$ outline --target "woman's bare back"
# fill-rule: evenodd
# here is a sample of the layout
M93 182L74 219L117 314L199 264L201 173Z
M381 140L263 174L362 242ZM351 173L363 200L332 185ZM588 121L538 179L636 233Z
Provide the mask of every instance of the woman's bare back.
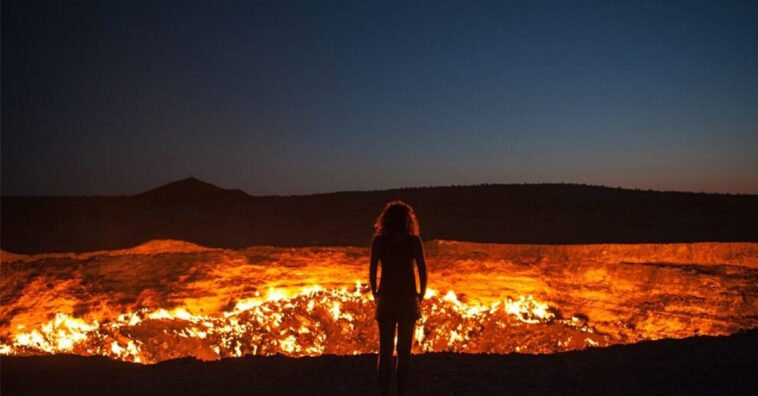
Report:
M413 263L414 257L414 242L415 236L404 234L389 234L380 236L380 242L379 240L381 274L378 292L381 295L390 295L408 297L418 295Z

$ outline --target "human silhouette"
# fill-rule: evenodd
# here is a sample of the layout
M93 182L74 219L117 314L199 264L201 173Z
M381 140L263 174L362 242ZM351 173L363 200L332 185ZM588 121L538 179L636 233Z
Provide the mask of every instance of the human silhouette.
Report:
M379 352L377 364L377 372L381 395L388 395L393 371L392 358L394 347L395 330L397 330L397 352L396 379L398 396L403 395L408 379L413 335L416 321L421 318L421 302L425 293L427 282L427 274L422 241L419 236L419 227L413 208L403 201L390 201L375 222L375 232L371 247L369 278L372 293L376 302L375 316L379 331ZM420 287L417 291L416 279L413 265L414 260L418 268ZM380 282L377 288L377 270L381 266Z

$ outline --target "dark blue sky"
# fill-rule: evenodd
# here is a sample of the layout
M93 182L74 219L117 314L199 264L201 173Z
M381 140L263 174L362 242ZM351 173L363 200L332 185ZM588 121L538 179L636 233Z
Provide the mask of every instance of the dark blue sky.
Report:
M47 1L2 1L2 195L133 194L192 174L220 186L240 188L252 194L288 194L425 185L540 182L568 182L672 190L758 193L758 2L753 1L547 2L346 2Z

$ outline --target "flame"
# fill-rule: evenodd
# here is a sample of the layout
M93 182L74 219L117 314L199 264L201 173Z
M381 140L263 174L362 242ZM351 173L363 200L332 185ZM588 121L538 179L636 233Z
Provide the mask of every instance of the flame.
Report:
M206 360L246 355L264 355L313 356L325 353L348 354L375 353L377 348L375 326L371 318L374 303L366 287L356 280L354 288L325 289L315 283L293 294L283 289L269 288L265 297L255 296L237 301L232 310L213 315L194 314L182 307L171 310L161 309L150 311L145 309L121 314L109 323L89 322L61 313L52 320L34 329L19 328L9 344L0 345L3 354L20 355L38 353L75 353L83 355L102 355L125 361L151 363L187 354ZM493 329L518 327L520 323L549 325L555 318L546 303L539 302L530 295L485 305L461 302L452 289L440 298L437 290L429 289L423 304L424 318L419 322L414 334L414 352L449 351L484 353L506 353L529 348L506 343L484 342ZM586 335L593 345L607 342L602 337L592 336L590 331L569 320L559 324Z
M547 304L535 300L531 295L527 296L521 295L517 301L510 298L506 299L504 307L506 312L516 317L521 321L525 323L538 323L541 321L547 321L552 320L556 315L552 312L551 312Z

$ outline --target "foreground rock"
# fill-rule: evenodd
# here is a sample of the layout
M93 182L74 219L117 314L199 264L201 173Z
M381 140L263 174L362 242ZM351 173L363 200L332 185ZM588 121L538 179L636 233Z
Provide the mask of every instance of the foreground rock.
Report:
M412 395L466 395L470 394L547 395L653 395L758 395L758 329L726 337L697 337L681 340L664 340L548 355L472 355L445 353L419 355L414 357L414 375L410 385ZM322 356L313 358L249 357L204 362L193 359L172 360L153 365L132 364L98 357L62 356L2 357L2 395L9 395L162 395L369 395L375 393L374 355L354 356Z

